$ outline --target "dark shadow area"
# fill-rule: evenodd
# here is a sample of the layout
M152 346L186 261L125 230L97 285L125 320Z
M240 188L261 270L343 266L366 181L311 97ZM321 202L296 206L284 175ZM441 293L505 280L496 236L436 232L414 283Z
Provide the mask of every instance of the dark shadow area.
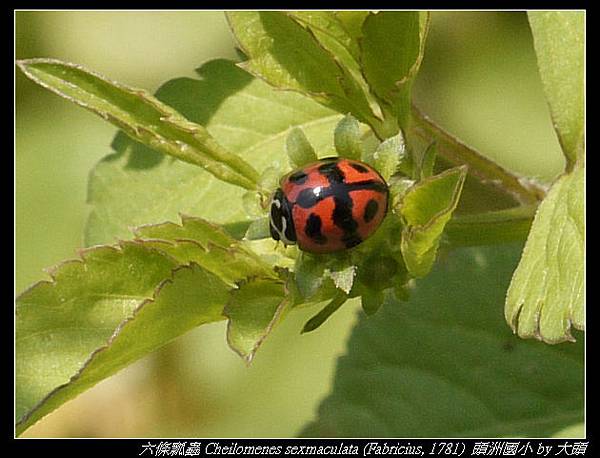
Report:
M200 76L199 80L185 77L173 79L167 82L159 88L155 95L160 100L178 111L189 120L201 125L206 125L224 100L239 91L252 81L253 77L230 61L223 59L217 59L206 63L195 71ZM103 160L110 160L129 149L129 156L126 168L131 169L148 169L156 166L166 159L165 155L150 148L130 138L122 132L118 132L111 145L117 154Z
M441 437L448 434L453 437L549 437L570 421L574 424L584 420L584 333L575 330L576 343L549 345L533 340L524 340L514 335L501 313L507 289L523 248L522 244L511 244L455 250L439 261L425 280L418 281L408 302L400 302L389 297L377 314L370 317L362 316L348 341L348 353L338 362L332 391L321 404L316 419L301 430L299 437Z

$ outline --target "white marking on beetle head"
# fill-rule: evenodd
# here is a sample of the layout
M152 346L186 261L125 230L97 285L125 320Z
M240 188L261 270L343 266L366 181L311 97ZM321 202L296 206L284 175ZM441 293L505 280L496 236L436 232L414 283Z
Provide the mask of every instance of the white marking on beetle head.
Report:
M285 232L288 226L288 222L286 218L282 214L281 219L281 230L277 227L271 217L269 218L270 222L270 225L277 234L284 245L293 245L297 243L286 238ZM273 198L270 204L278 209L282 209L283 204L278 198Z

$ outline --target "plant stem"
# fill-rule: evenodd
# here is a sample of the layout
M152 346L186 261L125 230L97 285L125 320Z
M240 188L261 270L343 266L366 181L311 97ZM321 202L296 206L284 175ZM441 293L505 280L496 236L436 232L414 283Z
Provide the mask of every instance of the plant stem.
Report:
M302 330L302 333L310 332L316 329L320 326L336 311L345 303L349 296L341 292L337 292L339 293L330 301L328 305L323 308L319 313L311 318L305 325Z
M445 229L444 236L445 243L451 247L477 246L518 241L525 241L537 209L536 204L508 209L454 217L450 220Z
M413 104L412 109L412 122L409 128L410 133L429 144L433 141L437 142L439 156L454 165L466 164L469 168L469 174L482 183L493 187L505 194L510 194L520 205L531 205L536 204L542 200L546 192L544 188L526 178L510 172L465 144L438 126Z

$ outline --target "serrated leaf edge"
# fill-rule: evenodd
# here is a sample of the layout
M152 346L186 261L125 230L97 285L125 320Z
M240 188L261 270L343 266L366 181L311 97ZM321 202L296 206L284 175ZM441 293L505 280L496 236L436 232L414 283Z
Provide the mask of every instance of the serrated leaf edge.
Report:
M566 323L563 335L558 338L552 339L543 336L540 329L541 321L541 317L544 305L544 301L540 299L537 300L533 319L535 324L535 329L530 333L520 333L519 328L520 316L525 304L525 300L521 299L515 308L515 310L511 316L506 313L506 303L505 306L505 318L514 334L524 339L532 338L550 345L554 345L566 342L577 342L570 331L572 327L581 331L585 330L585 322L581 325L573 321L572 308L572 302L567 309L568 315L565 319ZM517 266L511 278L511 282L507 291L506 301L508 301L508 295L512 286L512 282L519 270ZM554 183L558 183L560 179L576 172L564 172L556 178ZM528 251L527 243L521 256L521 261ZM540 211L541 203L536 210L534 221ZM546 282L546 273L544 270L544 289ZM557 210L555 206L553 213Z
M142 235L140 234L140 230L147 228L158 227L167 225L171 225L183 229L188 222L199 222L209 227L217 232L221 235L231 240L232 244L240 242L234 238L220 225L212 222L200 217L189 215L179 212L180 223L169 221L158 223L143 224L138 226L130 227L130 230L134 235L136 239L147 239ZM181 240L189 240L185 238ZM188 239L194 241L194 239Z
M74 258L65 260L46 268L42 269L50 278L50 280L40 280L32 284L20 293L17 296L15 300L17 301L28 293L33 289L43 284L55 285L57 281L56 277L59 271L65 266L73 264L80 264L85 266L87 261L86 256L90 253L106 250L116 252L122 252L125 246L130 245L140 246L141 245L134 240L118 240L116 244L110 245L96 245L76 250L79 259ZM144 248L157 253L167 258L175 264L179 264L175 258L168 254L151 247L144 247Z
M244 246L241 241L234 238L220 225L209 221L199 217L179 213L181 224L179 224L169 221L163 223L147 224L138 226L131 229L134 234L136 241L147 241L168 243L172 245L179 242L186 243L192 243L202 248L208 253L213 250L222 250L234 256L239 253L247 255L256 261L261 261L260 257L253 251ZM231 240L231 242L227 247L210 240L204 243L194 239L183 237L179 237L172 239L165 239L149 237L144 237L138 230L149 227L156 227L166 225L171 225L182 228L190 221L196 221L206 225L218 232L221 235ZM265 264L266 268L269 265Z
M173 283L174 276L178 271L186 269L192 269L196 267L206 271L206 270L194 262L183 265L178 265L171 270L169 277L162 280L156 287L151 298L144 299L133 311L131 315L120 323L115 329L109 338L106 343L95 349L87 358L76 372L70 377L68 382L62 384L54 388L49 392L16 422L16 429L17 435L19 435L38 421L42 419L45 415L36 420L35 422L20 429L19 426L25 425L31 416L49 400L53 396L58 392L62 390L81 377L86 368L90 365L97 355L109 348L122 331L127 324L135 319L138 314L147 304L155 302L158 295L167 284ZM88 251L106 247L113 248L108 246L100 245L83 251ZM147 246L144 248L165 255L162 251ZM81 262L85 265L85 260L80 261L76 260L70 260L60 264L61 265L73 262ZM40 283L53 283L46 281L36 282L32 287ZM102 381L98 380L93 386ZM135 242L125 242L128 243L137 243ZM79 392L75 397L80 394Z
M420 41L419 46L419 50L417 58L405 76L399 80L394 82L395 89L386 94L379 94L368 82L369 81L365 73L365 68L362 57L363 55L363 42L366 36L363 34L357 38L357 43L359 51L359 60L358 62L361 73L364 79L368 84L372 94L376 97L381 105L391 108L393 104L388 100L398 94L404 85L416 76L422 62L424 56L425 42L428 34L430 22L430 13L427 11L419 11L419 13L426 13L426 20L423 34L421 34L421 26L419 23L419 37ZM361 32L366 21L371 17L377 14L377 12L370 12L361 25Z
M238 46L244 53L248 57L248 61L236 63L238 67L264 82L275 89L283 91L290 91L309 96L318 102L331 108L329 101L345 104L354 107L353 99L341 97L339 95L327 92L318 92L310 91L306 89L286 88L278 86L270 81L261 74L251 67L253 58L246 48L241 42L230 20L229 14L225 14L228 26L234 37ZM292 16L282 12L287 17L304 30L311 36L315 44L330 58L331 58L341 74L335 77L342 92L346 97L348 96L345 84L342 84L342 78L354 78L331 52L322 46L311 29L302 25ZM377 119L381 121L381 117L374 113L369 105L367 96L364 93L369 111L366 117L362 110L355 111L354 114L359 116L365 120L369 119ZM357 82L357 87L363 90Z
M172 152L165 153L165 148L158 149L159 151L186 162L199 166L221 180L251 190L256 190L259 176L257 171L241 157L230 152L221 146L204 127L188 120L176 110L159 100L146 90L127 86L89 69L81 65L50 58L31 58L17 61L17 65L25 75L37 84L55 94L75 104L96 114L105 120L115 125L136 141L142 141L142 132L146 134L147 139L142 142L154 149L159 145L168 145L170 142L177 145L177 150L181 151L181 145L187 145L203 154L194 155L194 160ZM96 107L64 93L41 80L28 69L28 65L49 64L78 70L111 85L124 92L141 98L160 114L159 119L172 128L191 135L193 139L199 141L199 145L191 145L176 139L166 140L164 136L149 129L142 125L125 123L111 113ZM227 172L231 173L237 181L230 177L226 178ZM130 134L131 130L137 138L133 138ZM207 146L208 142L212 144L212 149ZM204 144L200 138L204 137ZM222 173L221 169L225 170L225 174ZM68 81L64 83L71 85Z
M246 366L250 366L258 350L268 336L283 316L283 313L287 306L293 302L290 296L290 290L288 284L292 277L289 277L287 281L278 280L277 282L282 284L284 288L284 296L282 300L278 305L272 318L260 337L255 343L251 350L246 354L234 346L231 341L231 332L232 320L230 314L231 305L233 301L232 291L230 297L223 310L223 314L228 320L226 333L228 346L245 361ZM274 281L270 278L257 276L246 278L235 283L239 291L243 285L260 280Z
M462 191L462 188L466 179L468 171L468 165L461 165L447 170L437 175L431 176L415 183L411 186L408 189L396 205L396 207L402 207L404 200L409 192L417 187L422 183L430 182L445 176L460 172L459 179L453 193L451 201L451 206L455 205ZM424 231L428 229L442 216L448 212L447 208L442 210L434 214L426 224L422 225L410 225L411 230L418 231ZM398 212L402 218L402 215L398 209Z

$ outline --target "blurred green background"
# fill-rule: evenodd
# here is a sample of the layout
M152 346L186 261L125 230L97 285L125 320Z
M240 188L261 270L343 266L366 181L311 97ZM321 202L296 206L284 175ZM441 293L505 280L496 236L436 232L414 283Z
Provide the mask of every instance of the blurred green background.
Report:
M224 323L205 326L186 335L74 399L29 429L22 437L292 437L314 414L319 402L329 390L337 356L343 353L346 340L359 311L356 303L347 305L316 333L299 335L302 325L315 311L311 309L292 314L265 344L250 369L226 346ZM507 168L549 183L561 171L564 163L551 123L539 78L525 12L434 12L423 65L415 86L415 100L438 123ZM72 256L82 247L82 232L89 209L86 203L87 174L94 164L109 152L115 129L91 114L39 88L16 71L16 214L15 285L17 294L33 282L47 278L42 269ZM193 70L207 60L218 57L235 58L234 43L222 12L208 11L180 12L20 12L16 12L16 58L51 57L81 64L120 82L154 91L166 80L180 76L194 76Z

